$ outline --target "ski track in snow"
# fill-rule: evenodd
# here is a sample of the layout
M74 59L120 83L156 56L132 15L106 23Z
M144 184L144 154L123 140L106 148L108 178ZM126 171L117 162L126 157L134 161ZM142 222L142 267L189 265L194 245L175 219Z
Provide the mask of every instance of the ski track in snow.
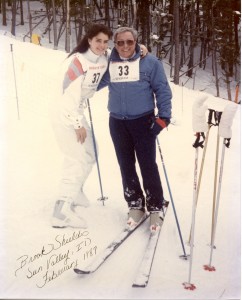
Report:
M91 200L91 206L87 208L78 208L77 212L88 220L87 230L67 229L61 230L52 228L50 224L52 211L57 191L62 159L62 155L56 143L48 115L48 106L54 97L58 79L59 66L67 54L26 43L22 43L5 36L0 36L0 56L1 78L0 101L1 105L0 116L1 138L0 142L1 160L0 255L0 298L7 298L100 299L240 299L240 105L237 110L232 127L233 135L230 148L225 151L224 170L214 254L212 263L216 268L216 272L205 272L202 265L209 263L213 185L217 128L211 128L199 197L196 219L194 257L191 282L198 288L193 291L186 291L181 284L188 280L189 262L178 258L183 254L171 203L162 228L148 286L144 288L132 288L132 284L148 240L149 230L146 223L136 230L94 274L79 276L72 271L76 263L80 268L84 268L114 239L124 226L127 216L127 209L123 199L120 174L109 133L107 105L107 88L99 92L90 100L92 110L95 134L99 147L99 159L104 195L109 197L105 204L97 200L100 196L100 192L96 166L94 167L86 185L85 192ZM186 243L190 233L193 187L193 174L195 151L192 145L195 139L192 129L192 105L194 100L204 93L171 84L173 95L173 115L176 123L160 134L159 138L175 205L187 253L190 251ZM208 99L205 103L211 108L222 111L229 102L207 93ZM158 150L157 159L166 199L170 199ZM201 89L210 84L202 72L201 77L197 75L196 86ZM18 93L16 98L12 61L14 57ZM14 53L9 51L12 42ZM59 275L54 279L53 271ZM199 160L203 156L200 149ZM19 110L18 120L17 99Z

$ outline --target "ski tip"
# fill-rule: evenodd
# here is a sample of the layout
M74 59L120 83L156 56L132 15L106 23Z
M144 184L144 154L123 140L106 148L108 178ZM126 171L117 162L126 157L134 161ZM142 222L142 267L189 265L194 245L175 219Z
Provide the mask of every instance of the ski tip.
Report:
M87 271L75 268L74 271L75 273L80 274L89 274L92 272L88 271Z
M194 284L186 282L183 283L184 289L193 291L194 289L195 291L196 287Z

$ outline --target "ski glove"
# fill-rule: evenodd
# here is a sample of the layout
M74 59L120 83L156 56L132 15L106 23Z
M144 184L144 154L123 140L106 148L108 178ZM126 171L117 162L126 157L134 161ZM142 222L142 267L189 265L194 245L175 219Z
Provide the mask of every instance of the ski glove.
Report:
M168 127L168 126L170 123L170 119L163 118L159 118L158 116L158 118L154 117L150 128L152 133L155 135L158 135L164 128Z

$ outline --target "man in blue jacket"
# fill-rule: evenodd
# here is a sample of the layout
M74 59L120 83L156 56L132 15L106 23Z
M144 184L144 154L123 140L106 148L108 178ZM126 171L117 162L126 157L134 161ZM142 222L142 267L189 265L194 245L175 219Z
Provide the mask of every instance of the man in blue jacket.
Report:
M124 196L129 208L129 213L128 226L134 226L142 220L146 213L145 206L150 214L150 227L152 232L156 232L160 227L161 222L160 213L163 209L164 201L162 186L158 169L156 162L156 138L160 131L169 125L171 116L171 102L172 94L162 64L155 56L148 54L141 59L140 48L137 42L137 31L132 28L126 27L121 27L115 32L114 37L115 48L111 51L109 67L102 80L98 88L108 85L109 89L109 97L108 108L110 112L109 126L111 135L121 172L123 186ZM143 181L143 191L135 167L136 157L139 164ZM155 111L156 107L158 111L158 117L155 117Z

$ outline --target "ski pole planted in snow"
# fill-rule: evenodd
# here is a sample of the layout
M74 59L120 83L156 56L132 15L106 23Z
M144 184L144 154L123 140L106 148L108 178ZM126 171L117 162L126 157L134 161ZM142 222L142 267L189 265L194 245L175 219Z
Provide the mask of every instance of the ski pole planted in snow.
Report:
M202 178L203 173L203 169L205 160L207 147L209 138L209 133L212 126L213 125L212 120L213 115L214 111L210 109L209 108L208 123L208 130L206 134L204 146L202 158L200 167L198 181L197 188L197 192L196 207L197 205L199 196L199 192ZM190 230L190 234L188 244L190 244L191 240L191 228ZM204 110L206 108L205 106Z
M209 110L208 119L208 129L206 135L203 152L200 168L199 172L197 188L197 195L196 206L197 206L199 195L200 187L203 173L203 169L206 155L209 136L210 130L212 126L218 126L220 121L221 115L221 113L216 111L212 109L207 109ZM196 110L200 111L200 116L196 111L197 117L195 118L203 118L203 114L205 114L205 111L206 107L202 108L204 109L202 111L200 107L199 109L199 105L201 105L203 101L203 100L200 99L201 103L198 101L197 105ZM188 244L190 244L191 240L191 228L190 230L190 234ZM201 119L201 120L197 122L203 122L205 121ZM214 208L213 210L213 215L214 213ZM200 127L200 129L204 129L202 128ZM205 127L205 122L204 125ZM215 181L216 183L216 178Z
M161 148L158 137L156 138L160 155L164 172L168 188L171 201L175 218L178 230L181 243L183 251L183 255L180 256L180 258L187 260L189 255L187 255L185 249L183 240L179 223L177 216L177 215L173 199L169 182L163 157L162 153Z
M237 106L236 106L232 104L231 105L227 105L224 110L219 126L218 133L219 137L220 137L224 138L223 143L221 158L220 167L219 179L218 184L218 188L214 216L214 220L212 229L211 244L210 257L208 265L204 265L204 269L208 271L216 271L215 267L213 266L212 265L212 259L214 247L216 229L217 225L218 214L220 198L222 183L223 169L224 163L225 151L226 147L229 148L232 135L231 127L232 125L233 119L237 109Z
M193 117L192 122L193 128L195 132L207 132L205 140L205 145L200 169L199 173L199 177L197 187L197 192L196 201L195 205L197 206L199 192L202 175L204 162L206 153L207 144L209 135L209 131L210 127L207 125L206 120L206 116L205 114L207 110L207 106L203 104L206 100L207 98L206 96L202 96L196 100L193 105ZM188 243L190 246L191 242L191 234L192 228L191 228ZM211 119L211 113L209 113L208 122L209 123ZM198 129L198 131L195 130Z
M195 223L196 215L197 193L197 181L198 165L199 151L199 147L204 148L203 144L205 140L205 136L204 132L207 132L208 128L205 116L205 113L208 107L204 105L205 100L206 102L207 97L201 97L193 104L193 113L192 117L193 131L196 132L196 139L193 145L195 149L195 158L194 171L193 194L192 216L191 229L190 253L189 268L188 281L183 283L184 288L188 290L193 290L197 287L191 282L191 278L193 259L194 238L195 234Z
M17 106L18 120L20 120L19 106L18 99L17 84L16 79L15 66L14 62L13 49L13 44L10 44L12 56L13 69L14 75L15 88L16 98Z
M97 165L98 174L100 187L101 197L97 199L103 202L103 206L105 200L109 198L108 197L104 197L103 194L103 190L102 186L101 175L99 165L97 150L95 137L93 124L91 110L90 103L89 99L87 99L87 103L88 107L90 121L92 133L93 143L94 147L95 157Z
M199 151L199 147L203 147L203 143L205 139L205 137L204 133L196 133L196 140L193 146L196 149L195 154L194 174L193 191L193 205L192 209L191 236L190 246L191 250L190 251L189 270L188 281L183 283L184 288L189 290L193 290L197 288L196 287L191 281L192 266L193 260L193 249L194 245L195 227L196 210L197 196L197 183L198 163ZM204 138L203 139L202 143L200 140L200 137Z
M216 201L216 197L217 181L218 166L219 148L219 140L220 140L219 136L219 132L217 132L217 140L216 149L215 166L214 183L213 201L212 213L212 217L211 234L211 239L210 246L212 243L212 234L214 223L215 205ZM214 114L215 118L216 126L219 126L220 121L222 114L222 112L218 112L216 110Z

